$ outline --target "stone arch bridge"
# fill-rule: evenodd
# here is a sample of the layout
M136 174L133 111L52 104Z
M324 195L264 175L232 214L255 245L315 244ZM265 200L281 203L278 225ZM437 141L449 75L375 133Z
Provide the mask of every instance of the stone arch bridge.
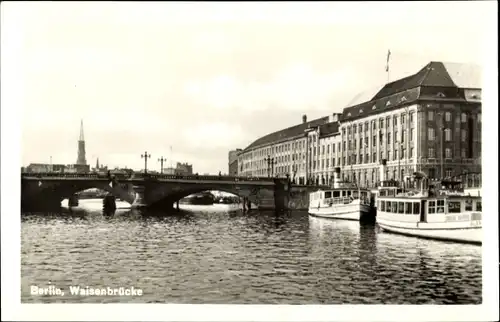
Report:
M250 201L260 209L307 209L308 199L308 193L313 187L292 187L289 180L284 178L215 176L207 176L189 175L191 176L143 174L109 176L98 174L27 173L21 173L21 210L26 211L37 211L58 209L62 200L70 197L76 193L91 188L96 188L108 191L117 197L130 203L134 206L140 206L164 208L171 208L175 202L190 194L207 190L217 190L232 193Z

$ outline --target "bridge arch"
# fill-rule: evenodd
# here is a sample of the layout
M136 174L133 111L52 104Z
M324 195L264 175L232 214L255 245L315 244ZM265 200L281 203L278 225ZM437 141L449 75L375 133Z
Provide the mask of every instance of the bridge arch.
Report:
M262 195L261 192L262 188L254 187L227 186L214 184L198 184L192 186L180 187L173 189L162 187L157 188L155 192L151 198L149 203L152 207L164 205L171 205L183 198L195 193L199 193L205 191L219 191L229 193L237 196L241 198L248 198L253 204L258 206L260 204Z

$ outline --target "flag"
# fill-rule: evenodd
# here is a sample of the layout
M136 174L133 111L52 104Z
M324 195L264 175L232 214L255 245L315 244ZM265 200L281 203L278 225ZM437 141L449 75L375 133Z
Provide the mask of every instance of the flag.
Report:
M391 53L389 49L387 55L386 68L386 72L390 71L389 70L389 62Z

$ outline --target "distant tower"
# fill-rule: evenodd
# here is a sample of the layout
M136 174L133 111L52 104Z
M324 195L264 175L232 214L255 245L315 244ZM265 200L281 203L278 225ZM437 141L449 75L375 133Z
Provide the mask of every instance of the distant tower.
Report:
M78 156L76 164L79 165L86 165L85 148L85 144L83 128L83 120L81 120L80 134L78 142Z
M99 169L100 168L99 163L99 158L97 158L96 165L96 167L94 168Z

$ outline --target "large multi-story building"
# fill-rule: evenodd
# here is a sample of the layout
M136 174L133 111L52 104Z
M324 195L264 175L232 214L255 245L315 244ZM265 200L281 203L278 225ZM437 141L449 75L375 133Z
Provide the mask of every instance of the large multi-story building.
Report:
M256 176L277 175L281 176L287 174L298 179L298 183L308 182L330 184L334 167L341 167L343 178L368 187L375 186L380 179L379 169L381 160L387 160L385 178L399 180L414 172L422 172L431 178L441 178L481 172L481 70L477 65L431 62L415 74L360 94L340 114L335 114L309 122L305 118L303 124L270 134L257 140L241 152L238 157L239 175Z

